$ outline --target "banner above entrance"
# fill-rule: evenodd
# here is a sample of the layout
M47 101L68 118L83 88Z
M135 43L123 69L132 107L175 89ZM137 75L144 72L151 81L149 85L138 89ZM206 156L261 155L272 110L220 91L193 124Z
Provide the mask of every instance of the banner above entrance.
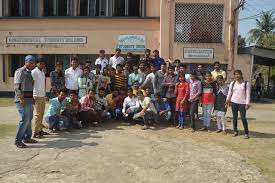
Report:
M146 42L145 35L119 35L118 40L117 48L119 48L124 52L144 52L146 47Z
M8 36L10 37L6 37L6 43L9 44L86 44L87 42L87 37L85 36Z
M184 58L187 59L213 59L214 57L214 49L212 48L184 48Z

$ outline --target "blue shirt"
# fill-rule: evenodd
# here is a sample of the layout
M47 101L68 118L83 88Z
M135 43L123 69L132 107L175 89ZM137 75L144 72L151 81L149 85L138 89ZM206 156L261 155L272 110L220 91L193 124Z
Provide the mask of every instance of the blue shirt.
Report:
M61 113L61 109L65 106L67 102L66 99L61 102L59 102L58 97L54 98L49 101L49 106L48 110L46 114L46 117L49 117L54 115L59 114Z
M154 103L155 107L157 111L158 112L166 110L170 111L171 109L171 108L168 102L163 100L163 99L159 100L156 100Z
M155 58L151 60L150 59L150 64L153 64L155 66L156 70L160 70L161 65L166 62L163 60L165 59L158 57L160 58Z

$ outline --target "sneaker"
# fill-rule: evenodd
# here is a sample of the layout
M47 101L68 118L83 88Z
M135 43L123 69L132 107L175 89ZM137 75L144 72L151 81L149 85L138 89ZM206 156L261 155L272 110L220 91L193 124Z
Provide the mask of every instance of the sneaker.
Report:
M33 144L35 144L39 142L33 139L26 139L28 140L23 140L24 143Z
M234 132L233 137L234 137L238 136L238 132Z
M221 133L223 131L219 129L219 130L214 131L217 133Z
M182 130L185 128L182 126L180 126L179 129Z
M17 148L28 148L28 146L22 142L16 142L15 144Z
M249 139L249 135L247 134L245 134L244 137L244 139Z

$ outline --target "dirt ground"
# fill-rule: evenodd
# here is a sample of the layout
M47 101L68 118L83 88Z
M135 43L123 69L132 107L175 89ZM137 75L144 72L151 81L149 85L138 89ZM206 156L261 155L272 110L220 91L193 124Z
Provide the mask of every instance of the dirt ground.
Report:
M28 149L16 149L13 143L14 137L10 134L0 138L0 182L94 182L98 183L117 182L171 183L178 182L229 182L250 182L254 183L275 182L275 166L274 162L275 156L275 122L273 106L256 105L249 113L251 134L252 138L246 141L241 136L234 138L229 135L223 135L214 133L200 132L193 134L187 129L181 131L167 126L161 126L145 131L140 130L140 126L129 126L123 123L109 122L99 127L86 130L81 130L53 135L39 141L40 143L32 146ZM16 124L17 114L13 107L2 107L0 111L0 124ZM232 123L228 123L228 127L232 127Z

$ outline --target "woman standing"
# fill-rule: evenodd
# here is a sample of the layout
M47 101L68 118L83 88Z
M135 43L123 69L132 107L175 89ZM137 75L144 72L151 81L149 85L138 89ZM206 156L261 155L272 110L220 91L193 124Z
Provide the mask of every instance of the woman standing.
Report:
M176 128L182 129L184 128L185 118L185 113L187 112L188 102L187 104L190 91L189 85L185 80L185 79L184 75L180 75L179 78L179 82L176 84L175 89L175 95L177 95L176 104L176 109L178 121L178 125Z
M242 72L239 70L235 70L234 73L234 81L232 81L230 85L226 103L227 107L230 103L231 105L233 115L233 119L234 137L239 135L238 134L237 122L238 120L238 112L240 112L241 118L243 124L244 130L244 135L245 139L249 139L248 121L247 123L246 112L250 106L250 90L251 86L249 82L245 81L244 81Z

